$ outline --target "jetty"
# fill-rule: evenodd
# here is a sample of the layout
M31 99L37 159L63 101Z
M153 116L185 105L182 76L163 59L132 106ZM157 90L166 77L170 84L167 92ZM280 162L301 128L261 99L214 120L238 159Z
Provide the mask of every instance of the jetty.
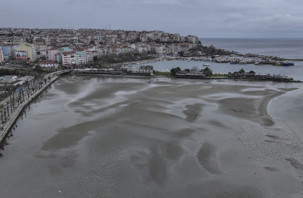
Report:
M2 147L5 139L13 127L14 127L15 123L22 112L28 105L46 89L62 75L70 72L70 70L63 70L47 74L36 78L30 79L32 80L26 82L23 86L19 88L9 96L0 102L1 107L0 114L1 119L0 128L0 142Z
M239 71L234 72L230 72L226 74L213 74L211 68L210 70L207 66L206 68L201 70L193 69L192 70L188 69L182 70L178 67L176 68L172 68L171 71L171 76L176 78L193 79L228 79L232 80L253 81L270 81L277 82L298 83L302 83L302 81L298 80L294 80L293 78L283 75L259 74L256 74L254 71L246 72L243 68Z

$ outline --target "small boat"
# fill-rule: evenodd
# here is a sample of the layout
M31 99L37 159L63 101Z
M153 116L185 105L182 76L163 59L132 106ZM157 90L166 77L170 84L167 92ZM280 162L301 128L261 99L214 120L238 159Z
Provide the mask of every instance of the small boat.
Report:
M231 59L230 64L239 64L239 61L237 60L232 60Z
M278 61L276 62L272 65L277 66L294 66L294 63L292 62L284 61L280 62Z
M208 63L204 63L203 66L210 66L210 64Z
M281 66L294 66L294 63L286 61L282 61L284 62L281 62Z

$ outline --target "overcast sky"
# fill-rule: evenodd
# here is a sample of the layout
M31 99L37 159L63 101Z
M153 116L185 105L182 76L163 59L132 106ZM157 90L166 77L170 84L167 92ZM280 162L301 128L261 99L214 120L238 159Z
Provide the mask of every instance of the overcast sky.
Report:
M231 37L257 38L260 37L303 37L303 0L0 0L0 27L56 28L105 28L131 30L161 30L173 33L180 33L183 35L191 34L201 37L220 38Z

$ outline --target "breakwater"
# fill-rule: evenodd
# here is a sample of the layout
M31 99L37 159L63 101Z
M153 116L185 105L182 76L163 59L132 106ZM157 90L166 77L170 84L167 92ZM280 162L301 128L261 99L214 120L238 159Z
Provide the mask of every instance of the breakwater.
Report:
M248 72L240 73L238 72L222 74L207 75L202 72L188 72L184 70L180 71L173 75L169 72L168 74L175 78L192 79L210 80L215 79L241 80L244 81L267 81L280 82L299 83L303 82L299 80L295 80L289 77L280 75L260 74L255 74L255 72ZM155 75L154 70L148 70L133 72L127 72L123 70L109 70L87 69L79 69L77 70L73 70L73 75L88 76L113 77L128 78L152 78L163 77L163 75Z
M203 79L201 80L222 79L234 80L243 81L267 81L278 82L297 83L302 83L302 81L298 80L294 80L293 78L285 77L286 76L272 75L251 75L253 76L242 74L244 75L236 75L223 74L211 76L206 76L203 74L189 73L185 73L187 74L176 74L175 78L192 79Z

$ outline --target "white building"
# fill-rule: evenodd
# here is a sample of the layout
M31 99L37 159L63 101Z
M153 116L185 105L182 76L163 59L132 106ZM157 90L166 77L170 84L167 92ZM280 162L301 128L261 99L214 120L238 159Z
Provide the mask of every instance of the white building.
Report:
M41 67L48 68L53 68L58 69L59 65L58 63L49 61L46 61L42 62L39 64Z

